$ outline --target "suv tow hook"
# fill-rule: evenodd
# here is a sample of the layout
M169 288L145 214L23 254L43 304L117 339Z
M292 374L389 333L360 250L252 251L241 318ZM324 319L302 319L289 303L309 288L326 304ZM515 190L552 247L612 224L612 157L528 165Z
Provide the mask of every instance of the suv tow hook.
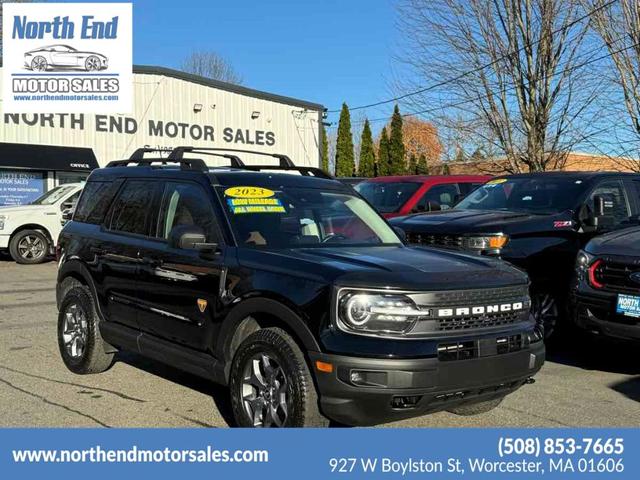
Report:
M536 382L535 378L531 377L530 377L526 379L524 383L528 385L530 384L534 384Z

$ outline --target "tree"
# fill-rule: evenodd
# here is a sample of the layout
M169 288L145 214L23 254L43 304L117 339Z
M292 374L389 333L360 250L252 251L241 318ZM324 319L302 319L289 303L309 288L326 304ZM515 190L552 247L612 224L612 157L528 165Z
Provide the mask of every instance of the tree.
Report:
M380 137L379 144L378 152L377 171L377 176L386 176L391 175L390 161L389 148L389 139L386 127L383 127Z
M481 148L476 148L476 149L471 156L470 159L473 162L478 162L484 160L486 158Z
M413 175L417 174L417 160L415 154L411 153L409 161L407 171L408 174Z
M640 6L637 0L620 0L610 5L610 1L598 0L585 0L585 7L592 12L592 26L603 42L608 53L612 72L608 77L622 97L621 102L613 95L608 95L613 105L623 107L626 120L622 126L615 125L613 143L606 146L606 150L613 151L614 156L602 153L614 159L621 167L635 171L640 171L640 163L637 159L640 152ZM619 131L631 134L623 139L618 136Z
M424 154L421 154L417 163L416 170L416 174L423 175L428 175L429 173L429 169L426 157Z
M325 127L324 123L320 121L320 143L321 163L321 167L324 172L329 173L329 144Z
M242 84L244 79L237 73L231 63L223 57L212 51L194 51L187 57L183 61L181 65L181 70L196 75L212 79L235 84Z
M403 118L403 137L406 154L409 158L412 153L418 158L421 154L425 154L427 158L433 162L437 162L440 160L443 150L437 127L433 123L414 117L411 116Z
M406 168L405 151L402 128L403 124L402 116L400 114L398 105L396 105L391 119L389 139L389 155L390 175L401 175L405 172Z
M459 162L464 162L466 159L466 155L464 149L461 147L459 147L455 156L454 161Z
M443 175L450 175L450 169L449 164L445 162L443 165L442 172Z
M588 21L579 21L584 12L577 0L402 0L400 20L408 44L402 59L416 74L413 90L417 90L416 84L443 85L409 97L417 107L434 109L434 103L448 102L447 115L464 118L464 128L476 138L486 142L495 142L509 172L538 171L562 167L568 152L585 137L590 126L585 116L597 93L597 85L586 80L585 56L579 54L588 29Z
M338 132L336 150L336 177L348 177L353 175L355 170L354 149L351 129L350 114L347 104L343 103L338 126Z
M359 176L366 177L373 177L375 174L375 162L376 162L374 145L371 131L369 121L365 120L364 126L361 134L360 153L358 171Z

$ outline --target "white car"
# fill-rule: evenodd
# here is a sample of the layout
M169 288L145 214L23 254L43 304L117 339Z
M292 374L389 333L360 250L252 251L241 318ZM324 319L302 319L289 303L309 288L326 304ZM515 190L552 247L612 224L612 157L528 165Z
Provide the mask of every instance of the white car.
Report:
M25 205L0 207L0 250L8 250L13 259L18 263L25 264L34 264L44 262L54 249L63 224L62 219L63 212L74 207L85 183L74 183L61 185L52 189L30 204Z

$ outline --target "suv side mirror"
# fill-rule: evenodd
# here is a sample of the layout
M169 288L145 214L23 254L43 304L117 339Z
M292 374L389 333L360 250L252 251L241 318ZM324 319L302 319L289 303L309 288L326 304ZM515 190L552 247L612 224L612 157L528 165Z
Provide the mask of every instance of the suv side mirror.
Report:
M74 202L63 202L60 207L61 211L71 210L74 208L75 204Z
M599 195L595 195L593 199L594 201L594 211L593 216L596 218L604 216L605 210L605 200L603 196Z
M204 253L215 253L218 248L218 243L208 243L203 229L197 226L191 225L175 226L169 233L168 243L171 248L182 249L197 250Z

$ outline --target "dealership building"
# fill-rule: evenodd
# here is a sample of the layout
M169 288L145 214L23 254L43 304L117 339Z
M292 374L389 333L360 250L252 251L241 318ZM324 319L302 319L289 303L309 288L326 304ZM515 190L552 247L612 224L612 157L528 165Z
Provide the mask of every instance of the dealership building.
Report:
M136 149L144 146L169 150L178 145L191 145L205 147L235 148L288 155L296 165L317 167L320 163L320 131L324 107L319 104L255 90L160 67L133 66L134 96L132 114L63 114L31 113L17 114L3 113L0 119L0 206L28 203L56 185L83 180L92 169L114 160L128 158ZM252 163L269 163L269 157L248 155L241 158ZM225 165L223 158L202 156L209 165Z

